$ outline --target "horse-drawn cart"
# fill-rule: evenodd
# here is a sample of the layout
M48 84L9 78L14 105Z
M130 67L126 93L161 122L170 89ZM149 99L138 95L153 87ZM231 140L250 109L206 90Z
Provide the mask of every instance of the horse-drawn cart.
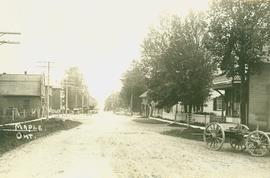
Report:
M263 156L269 152L270 148L270 133L257 130L250 132L249 128L245 125L239 124L234 125L234 126L227 124L223 124L214 122L209 124L205 127L204 134L204 141L206 142L207 146L210 150L219 150L222 148L224 141L225 143L225 138L228 139L231 146L235 151L242 151L246 150L253 156Z

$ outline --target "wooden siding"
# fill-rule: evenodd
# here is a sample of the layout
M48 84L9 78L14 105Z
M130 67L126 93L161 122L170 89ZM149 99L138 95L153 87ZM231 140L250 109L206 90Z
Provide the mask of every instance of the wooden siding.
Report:
M44 96L44 79L43 75L27 74L4 74L0 75L0 95L7 96Z
M270 85L270 64L265 64L261 66L261 72L260 74L252 75L250 76L249 91L249 126L254 129L259 123L260 128L265 129L267 128L270 129L270 110L269 112L270 106L270 91L269 89Z
M41 108L41 98L36 96L2 96L0 98L0 109L12 108L16 108L20 110L26 109L26 110L36 109L37 108ZM25 108L25 101L28 101L28 105L27 108Z

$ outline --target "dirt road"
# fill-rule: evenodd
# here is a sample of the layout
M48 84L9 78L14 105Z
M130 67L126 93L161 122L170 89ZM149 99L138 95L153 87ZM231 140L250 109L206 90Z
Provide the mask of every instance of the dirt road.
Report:
M148 123L141 120L133 121L134 118L123 116L117 116L110 113L101 113L101 114L89 116L77 116L73 118L82 122L83 124L73 129L56 133L21 146L14 150L6 153L0 158L0 178L111 178L115 177L126 178L146 178L150 177L157 178L166 178L211 177L215 178L222 177L226 178L251 177L270 178L270 153L267 157L259 158L252 157L245 153L235 153L230 149L228 145L221 151L217 152L207 150L203 142L174 137L161 134L164 131L175 129L161 123Z

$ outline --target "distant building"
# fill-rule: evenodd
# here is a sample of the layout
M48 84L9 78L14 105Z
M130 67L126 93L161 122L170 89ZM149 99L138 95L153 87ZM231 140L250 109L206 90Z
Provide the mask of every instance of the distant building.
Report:
M218 116L222 116L222 108L224 108L224 104L221 102L223 102L222 97L223 94L224 96L224 91L222 91L218 92L212 89L210 91L210 95L207 101L204 103L203 108L203 112L210 113L212 113Z
M151 109L150 104L151 102L148 95L148 91L146 91L140 95L140 96L138 97L142 99L141 106L141 115L144 117L149 117L151 114Z
M44 75L34 74L4 74L6 73L0 75L0 115L3 117L11 113L12 108L13 118L15 110L16 116L21 117L33 116L38 117L44 113L45 96Z

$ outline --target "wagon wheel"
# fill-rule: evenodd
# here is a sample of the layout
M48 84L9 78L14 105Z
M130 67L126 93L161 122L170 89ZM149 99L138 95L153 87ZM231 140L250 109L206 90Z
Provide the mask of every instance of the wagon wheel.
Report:
M245 138L244 138L242 134L250 132L249 131L249 129L246 125L240 124L236 126L235 129L238 129L239 133L239 135L237 135L234 137L230 137L230 144L233 149L233 150L237 151L241 152L239 151L244 151L246 148L245 144L246 144Z
M249 130L248 126L241 124L240 125L240 132L243 133L248 133L249 131Z
M233 150L238 151L240 152L245 150L246 148L245 143L245 139L243 137L239 136L240 137L230 137L230 144L233 149Z
M216 150L220 150L225 140L225 135L224 131L221 126L220 124L216 123L212 123L207 126L206 127L204 131L204 141L206 142L208 149L218 151Z
M252 131L248 136L246 142L246 146L249 153L253 156L264 156L268 151L270 143L270 140L267 134L261 131Z

